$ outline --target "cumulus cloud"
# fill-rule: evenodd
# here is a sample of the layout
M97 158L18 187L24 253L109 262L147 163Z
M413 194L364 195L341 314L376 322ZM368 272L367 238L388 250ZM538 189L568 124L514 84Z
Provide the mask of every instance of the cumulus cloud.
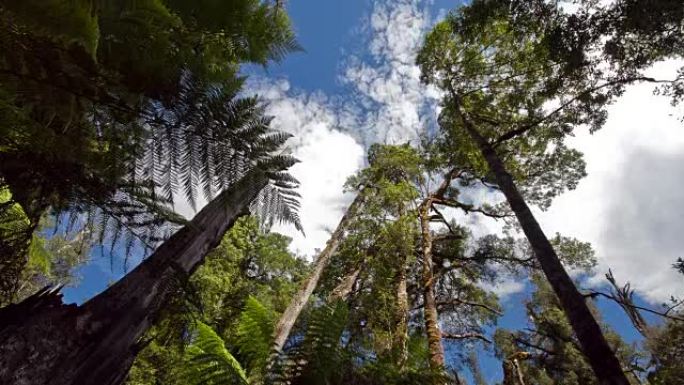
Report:
M416 52L431 22L426 2L410 0L376 2L359 30L359 36L368 40L368 50L348 57L343 66L341 81L350 86L353 95L326 95L320 92L306 93L291 89L289 82L263 79L251 82L249 88L268 102L267 113L275 117L273 127L295 135L289 144L300 163L291 168L291 173L301 181L302 202L301 215L306 237L296 233L290 226L278 226L273 230L285 233L293 237L292 249L310 256L318 249L322 248L352 199L351 194L342 194L344 181L364 165L365 146L375 142L394 143L413 141L436 116L435 109L438 93L420 84L420 72L415 63Z
M423 36L433 23L426 2L415 0L401 0L397 1L375 1L372 11L362 24L361 30L367 41L368 51L349 57L340 78L341 82L349 86L354 94L357 108L366 113L354 121L355 127L351 127L364 142L400 143L415 140L436 117L436 105L439 95L435 89L420 84L420 71L415 62L417 51L422 43Z
M291 90L289 82L282 80L273 82L262 79L250 83L250 90L259 95L268 103L267 114L274 117L272 128L293 134L293 138L287 143L293 155L301 161L290 169L291 174L300 181L301 206L300 215L306 236L295 231L293 227L288 225L277 225L273 230L293 236L291 250L310 257L316 250L322 248L352 199L351 194L342 194L343 186L347 178L354 173L362 166L365 150L352 136L339 130L340 117L325 95L319 93L307 94Z
M592 283L601 282L603 275L610 267L619 281L630 281L638 293L655 302L666 301L671 294L684 295L684 280L670 267L676 258L684 255L684 239L681 235L684 228L684 167L684 133L679 109L671 106L668 98L654 95L652 85L643 84L632 86L609 110L609 118L604 128L595 134L581 133L570 141L571 145L585 153L588 175L580 184L578 188L559 197L548 212L539 215L547 233L559 232L591 242L596 250L599 263L599 273ZM656 64L648 75L663 79L673 78L677 68L684 65L683 61L670 61Z

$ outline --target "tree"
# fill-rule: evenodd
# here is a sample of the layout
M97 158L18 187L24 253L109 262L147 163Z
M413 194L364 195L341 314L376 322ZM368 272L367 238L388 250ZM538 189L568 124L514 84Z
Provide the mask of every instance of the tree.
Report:
M533 278L536 288L530 300L526 303L527 315L530 321L530 327L520 331L512 332L501 329L496 332L497 353L504 361L504 383L520 385L527 384L557 384L562 385L599 384L578 343L557 298L544 278L537 275ZM615 347L616 353L625 370L633 375L631 383L641 383L642 373L639 366L643 356L635 347L624 343L617 334L604 325L603 329L611 345ZM597 314L596 309L591 309Z
M252 122L249 110L262 108L255 99L236 99L242 80L237 73L242 62L264 64L298 48L286 12L277 12L271 4L258 0L243 0L220 4L202 2L203 8L191 9L177 1L26 1L5 1L0 9L3 27L0 33L0 150L0 185L8 187L14 201L21 206L34 230L47 210L85 214L106 228L93 234L115 234L109 239L117 242L119 234L134 234L124 242L137 244L150 252L167 236L168 228L183 222L171 212L174 195L182 190L194 206L194 190L201 187L208 198L237 180L244 171L240 158L269 138L240 125ZM26 261L26 249L15 251L16 266L24 266ZM30 236L16 246L30 245Z
M35 231L20 206L12 201L8 190L0 191L0 254L4 255L0 266L0 275L3 279L0 288L0 305L4 305L22 300L48 285L59 286L69 285L75 281L72 269L88 260L87 254L90 250L90 237L88 233L89 229L84 229L73 234L47 232L53 225L44 220ZM16 253L26 253L27 260L25 266L21 263L24 256ZM30 244L21 244L29 240Z
M684 366L683 362L684 352L684 321L667 320L659 329L655 335L646 341L646 347L653 358L653 366L651 370L648 374L649 383L656 385L665 384L677 384L681 383L684 373ZM680 310L679 315L682 315Z
M195 366L188 362L188 346L195 343L190 337L198 322L206 324L221 340L227 351L240 363L250 381L257 382L265 376L265 362L271 352L275 319L287 306L291 297L296 293L298 285L306 276L309 267L303 259L295 257L287 248L290 240L282 235L265 231L256 217L241 217L225 235L220 245L207 256L205 263L194 272L186 283L177 288L171 299L160 312L158 321L144 336L145 345L133 364L127 379L128 385L185 384L188 380L184 367ZM232 371L219 365L215 368L221 372ZM232 377L216 373L216 380Z
M274 343L274 351L281 352L290 334L292 328L302 310L308 302L318 283L324 271L330 262L350 223L363 204L364 195L362 190L355 198L344 214L335 230L326 244L325 248L320 252L316 258L311 272L308 278L303 282L301 287L297 294L292 298L290 304L280 317L275 330Z
M496 186L504 195L535 252L535 256L561 302L585 354L600 381L607 384L628 384L619 363L584 300L560 262L558 256L533 215L527 202L548 206L550 198L566 189L575 187L584 170L581 154L564 146L563 139L577 125L588 125L595 131L605 122L605 106L627 83L647 79L641 76L623 76L609 77L597 68L599 60L590 58L586 51L560 44L557 35L576 17L561 12L555 4L540 2L516 3L489 1L477 1L449 16L446 21L439 23L427 37L418 59L422 69L424 82L435 84L444 91L443 110L440 117L440 124L452 149L468 161L484 180L496 182ZM545 170L552 165L555 172Z
M41 292L16 305L10 305L2 310L2 324L0 328L0 350L3 358L0 362L0 377L4 381L16 383L97 383L114 384L122 382L137 353L136 344L153 323L159 309L166 301L175 282L194 271L203 261L205 255L218 244L220 237L248 207L268 182L268 178L259 170L246 175L241 181L222 193L205 207L189 224L175 234L134 270L108 289L81 306L68 306L61 303L60 296L53 292Z

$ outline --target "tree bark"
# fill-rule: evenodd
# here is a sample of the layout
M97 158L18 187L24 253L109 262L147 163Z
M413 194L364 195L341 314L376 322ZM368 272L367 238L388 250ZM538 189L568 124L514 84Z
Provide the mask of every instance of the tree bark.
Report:
M397 365L401 370L405 369L408 358L408 319L409 305L407 289L406 258L403 257L396 279L397 300L395 316L395 327L392 345L392 352L395 357Z
M334 288L327 298L327 302L331 303L338 300L346 301L351 293L358 278L361 272L360 268L354 270L343 278L341 282Z
M343 216L340 222L328 241L325 248L321 252L315 261L312 272L302 285L291 301L287 308L281 316L275 329L274 342L274 346L277 352L282 351L293 326L302 310L305 306L316 287L321 277L324 270L328 266L332 256L334 254L354 216L363 203L363 190L356 197Z
M262 173L256 172L246 176L229 189L223 192L196 215L190 223L182 228L130 273L113 285L81 306L63 304L59 293L47 291L41 292L16 305L12 305L0 310L0 383L20 385L37 384L64 385L68 384L91 385L110 385L122 383L139 349L138 342L153 323L160 306L164 304L176 282L185 279L203 262L205 255L219 243L223 235L233 224L237 218L245 213L250 203L269 181Z
M429 198L423 202L419 208L419 215L421 227L421 236L422 242L421 246L422 256L422 277L424 308L424 319L430 357L430 366L433 370L443 372L444 370L444 351L441 339L441 332L438 321L438 315L434 290L433 262L432 257L432 236L430 232L429 221L429 216L432 200Z
M598 324L589 309L584 299L565 270L551 244L541 228L504 165L492 146L479 132L465 114L456 95L451 94L456 97L455 108L468 134L475 143L487 162L490 169L495 175L498 186L504 194L512 210L515 214L522 228L547 279L553 288L561 303L563 309L579 341L583 351L601 384L609 385L629 385L628 381L615 354L608 344Z

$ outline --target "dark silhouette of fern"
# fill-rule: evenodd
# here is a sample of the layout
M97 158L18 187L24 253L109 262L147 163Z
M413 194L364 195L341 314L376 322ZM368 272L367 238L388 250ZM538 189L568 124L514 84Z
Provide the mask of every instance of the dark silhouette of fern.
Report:
M146 139L142 154L132 162L128 180L124 181L117 192L103 201L78 199L69 208L72 214L69 223L92 227L96 242L107 244L112 251L117 247L122 247L127 258L131 250L138 248L149 253L186 221L174 212L174 204L180 199L186 200L195 209L200 190L207 201L213 199L217 193L230 186L252 170L262 170L271 182L251 205L250 210L261 219L265 226L270 226L277 221L291 222L301 230L298 208L297 180L284 171L297 161L290 156L281 153L281 148L290 136L270 129L271 118L264 115L264 105L256 98L240 98L236 96L238 85L233 87L203 86L188 74L183 77L180 97L167 103L152 103L147 109L145 121Z

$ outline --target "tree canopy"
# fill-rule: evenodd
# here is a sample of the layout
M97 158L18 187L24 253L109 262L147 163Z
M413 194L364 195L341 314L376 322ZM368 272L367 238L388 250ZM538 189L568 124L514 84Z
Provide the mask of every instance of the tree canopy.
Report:
M273 224L286 221L303 233L297 180L287 170L297 162L287 147L290 135L273 129L276 116L267 115L268 104L248 88L246 65L268 67L301 49L284 0L4 0L0 6L0 335L0 381L22 385L38 383L99 385L214 384L314 385L443 384L509 385L677 385L684 376L684 300L674 296L659 308L641 303L630 283L621 284L610 269L603 286L590 279L602 268L591 244L563 233L545 234L536 216L561 195L578 187L588 168L582 153L567 140L582 129L594 133L606 124L609 107L633 84L650 83L676 106L684 96L684 68L672 79L658 79L647 74L655 63L684 56L684 2L673 0L562 1L474 0L442 15L424 35L412 71L438 100L437 120L416 139L405 143L371 143L363 166L348 178L341 194L353 195L336 228L315 256L298 255L288 237L273 231ZM78 268L91 263L93 248L138 255L143 262L84 304L64 304L60 289L79 282ZM607 299L640 337L624 339L624 324L616 328L601 306ZM497 290L502 282L522 285L517 306ZM175 211L181 203L199 212L190 221ZM684 260L674 258L670 268L684 274Z

